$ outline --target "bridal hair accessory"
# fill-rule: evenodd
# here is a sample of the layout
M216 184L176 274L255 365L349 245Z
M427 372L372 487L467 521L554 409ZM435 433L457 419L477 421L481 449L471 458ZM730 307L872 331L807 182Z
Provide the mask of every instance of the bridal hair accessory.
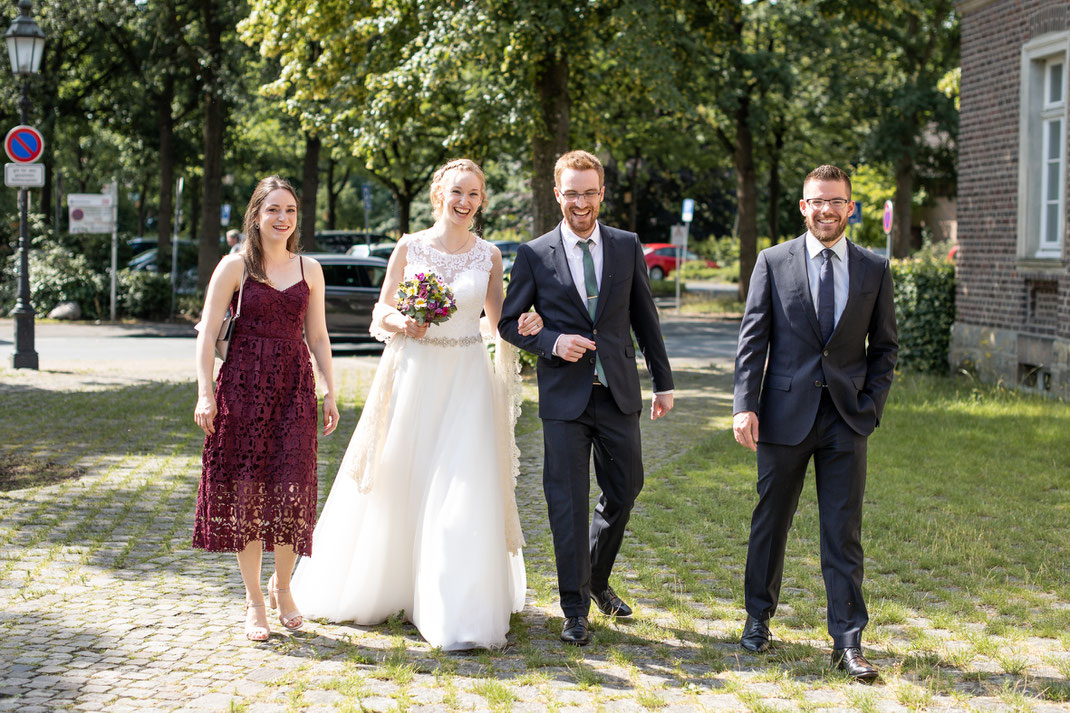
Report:
M243 291L245 279L245 269L243 265L242 275L238 293L238 300L236 310L233 314L228 307L215 342L215 356L221 360L225 361L229 347L229 343L232 336L234 321L240 316ZM204 325L203 316L201 321L194 327L198 331L203 331Z
M398 287L396 308L401 314L412 318L420 325L440 324L448 320L456 311L457 307L452 288L434 273L418 273L412 278L401 282Z

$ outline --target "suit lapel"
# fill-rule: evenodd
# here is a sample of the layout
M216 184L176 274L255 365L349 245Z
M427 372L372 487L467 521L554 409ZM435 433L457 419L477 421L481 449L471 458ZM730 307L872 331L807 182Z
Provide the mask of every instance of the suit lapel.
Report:
M552 259L558 278L565 287L569 297L574 304L589 321L591 319L588 309L578 292L570 270L565 252L565 246L559 224L554 233L552 244L553 255Z
M843 315L845 315L851 310L864 283L864 274L866 267L865 261L863 260L858 247L848 241L847 246L849 287L844 309L837 327L837 332L839 325L843 323Z
M599 224L602 246L602 270L598 301L594 322L597 323L606 308L614 280L613 275L618 256L620 246L612 239L606 226Z
M791 252L791 268L789 272L791 283L790 287L793 300L802 304L805 315L812 328L817 339L821 341L821 330L810 290L807 268L807 259L805 236L796 240Z

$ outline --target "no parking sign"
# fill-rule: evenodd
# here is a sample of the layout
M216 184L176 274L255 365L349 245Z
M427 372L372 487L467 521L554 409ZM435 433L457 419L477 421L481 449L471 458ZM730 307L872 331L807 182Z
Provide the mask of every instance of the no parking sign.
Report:
M13 161L20 163L32 163L37 161L43 153L44 144L42 136L35 128L25 125L21 125L13 128L7 133L4 144L7 156Z

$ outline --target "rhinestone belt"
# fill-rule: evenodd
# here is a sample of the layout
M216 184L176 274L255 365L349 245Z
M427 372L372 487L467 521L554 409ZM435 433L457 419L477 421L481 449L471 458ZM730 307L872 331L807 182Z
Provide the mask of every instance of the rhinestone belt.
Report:
M453 337L443 337L439 338L431 337L427 337L417 340L418 342L435 346L448 347L452 347L467 346L475 344L482 344L482 338L479 334L469 336L455 338Z

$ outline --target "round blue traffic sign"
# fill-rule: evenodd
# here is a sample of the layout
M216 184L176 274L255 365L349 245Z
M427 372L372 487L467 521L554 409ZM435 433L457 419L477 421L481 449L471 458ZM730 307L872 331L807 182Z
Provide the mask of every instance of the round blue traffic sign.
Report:
M44 143L41 134L31 126L21 125L15 127L8 132L4 143L7 156L13 161L19 163L31 163L37 161L43 153Z

